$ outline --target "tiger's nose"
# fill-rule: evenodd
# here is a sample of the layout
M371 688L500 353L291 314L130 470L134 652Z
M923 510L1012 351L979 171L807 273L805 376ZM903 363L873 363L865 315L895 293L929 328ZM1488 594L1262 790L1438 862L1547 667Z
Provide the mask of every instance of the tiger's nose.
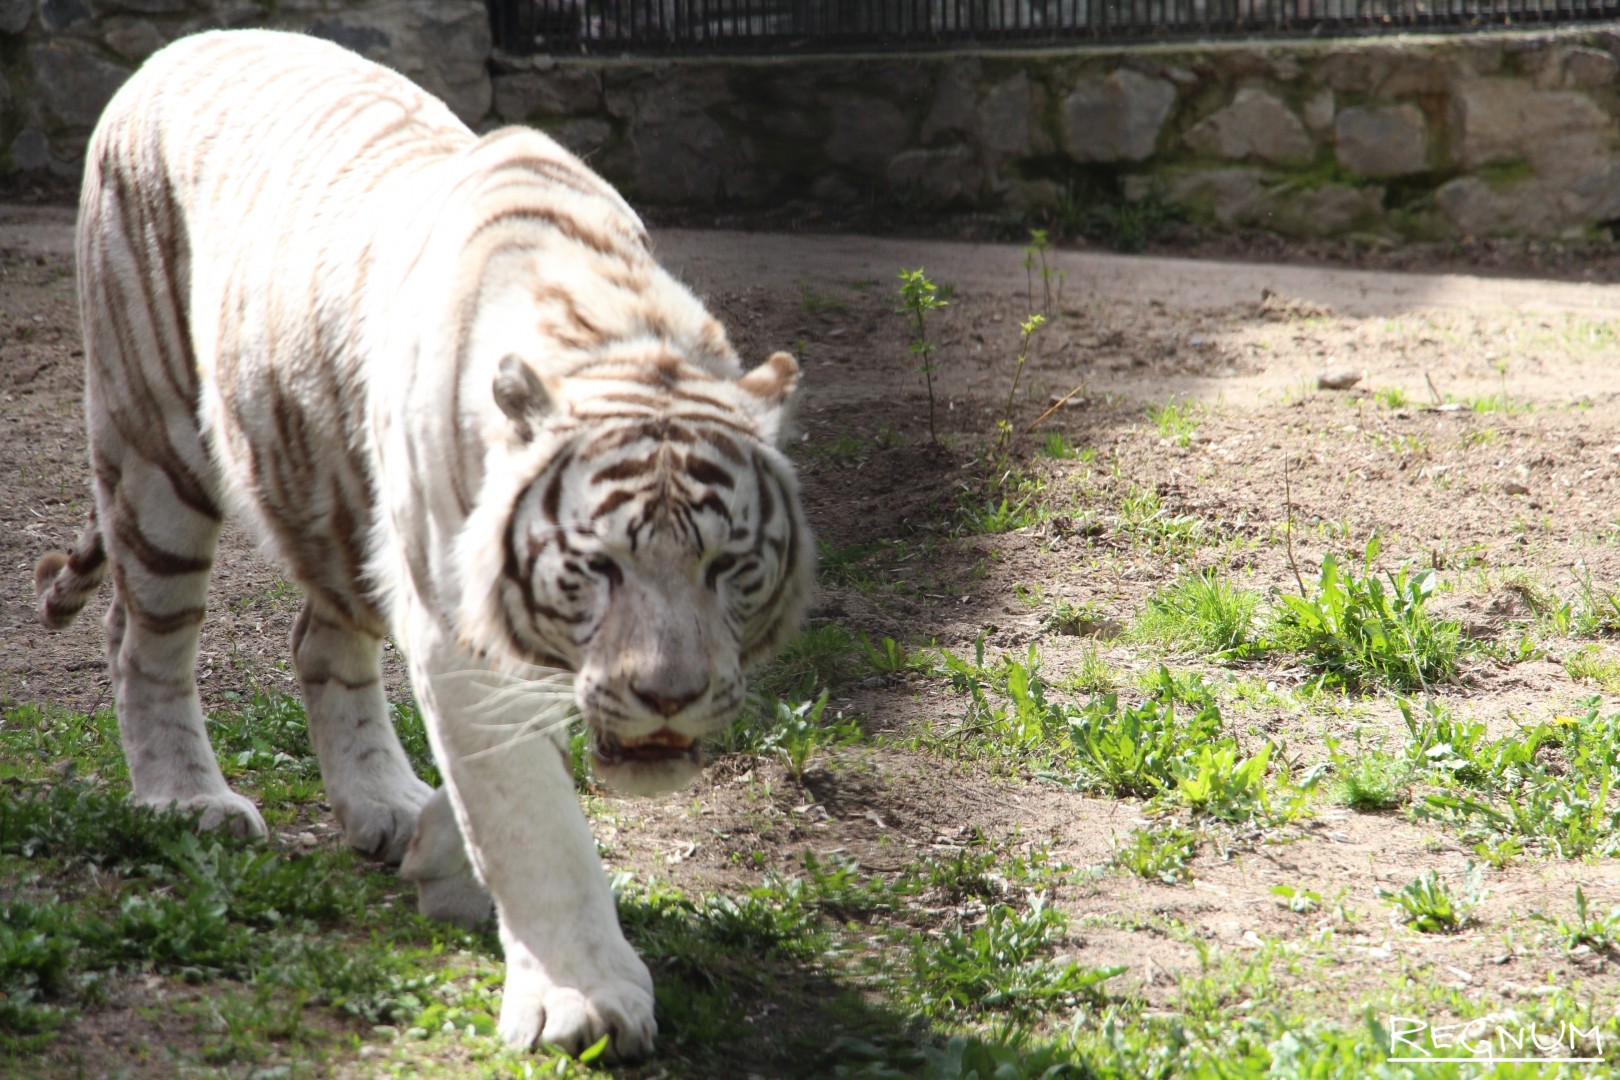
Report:
M663 691L649 691L638 687L632 682L630 688L640 702L650 710L667 719L674 716L704 696L708 689L706 685L692 692L682 694Z

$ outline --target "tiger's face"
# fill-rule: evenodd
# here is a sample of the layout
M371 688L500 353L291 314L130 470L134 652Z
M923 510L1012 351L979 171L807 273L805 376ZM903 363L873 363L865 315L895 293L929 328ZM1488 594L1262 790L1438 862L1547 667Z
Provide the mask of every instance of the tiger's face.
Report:
M640 795L668 792L689 783L701 766L699 740L727 728L745 702L745 670L768 657L796 628L809 595L813 550L790 467L772 444L798 366L784 353L737 381L721 379L672 361L632 370L616 368L542 388L553 409L538 420L525 404L536 392L521 367L505 363L506 385L495 388L503 412L542 426L557 445L513 499L501 544L502 564L493 595L506 648L525 662L573 671L576 702L591 735L597 774L618 789Z

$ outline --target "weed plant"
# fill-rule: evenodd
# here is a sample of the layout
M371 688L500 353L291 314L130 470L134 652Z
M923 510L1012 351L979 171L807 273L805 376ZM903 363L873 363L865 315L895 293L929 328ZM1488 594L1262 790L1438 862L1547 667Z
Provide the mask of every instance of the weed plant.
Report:
M818 752L851 744L860 740L863 734L859 721L838 711L829 717L826 713L829 696L825 691L813 700L783 700L767 698L745 710L719 744L719 750L775 758L781 762L793 778L801 779L810 762Z
M1288 796L1272 805L1272 744L1266 743L1253 752L1244 752L1226 730L1212 691L1199 679L1181 680L1162 667L1150 695L1136 704L1122 702L1117 692L1095 696L1080 704L1054 700L1042 672L1040 655L1033 644L1022 659L1007 655L987 664L982 636L971 660L942 649L940 657L952 687L968 698L967 715L956 730L931 733L924 745L953 754L968 750L1034 765L1044 779L1116 797L1138 797L1189 808L1204 816L1229 821L1290 819L1305 811L1304 792L1284 783Z
M1197 833L1173 823L1153 828L1135 830L1122 842L1117 845L1113 855L1113 862L1118 866L1146 879L1181 885L1192 878L1189 863L1198 850L1199 837Z
M908 317L912 321L914 337L909 347L910 354L917 359L918 369L924 374L929 406L929 430L931 440L939 446L939 439L936 428L936 408L932 375L936 369L933 358L935 347L927 334L925 316L948 305L948 301L940 296L938 286L925 275L923 268L908 270L902 268L899 274L901 303L895 311Z
M1455 933L1473 924L1473 910L1488 894L1481 884L1481 872L1477 864L1470 861L1467 866L1462 891L1457 893L1431 869L1398 890L1378 889L1378 896L1397 909L1403 921L1417 931L1425 933Z
M996 453L1002 454L1012 438L1013 432L1012 416L1017 392L1025 366L1033 336L1045 324L1045 317L1040 314L1032 314L1020 324L1021 337L1014 375L1007 399L1003 417L999 420Z
M1567 951L1575 951L1583 946L1596 952L1614 954L1620 947L1620 905L1613 906L1606 914L1596 914L1590 910L1587 898L1581 885L1577 884L1574 891L1574 920L1552 919L1540 913L1533 913L1532 917L1552 927Z
M1437 787L1412 807L1417 818L1437 821L1458 829L1464 839L1477 843L1476 850L1496 861L1527 849L1563 858L1620 854L1620 809L1612 805L1613 772L1620 763L1620 716L1601 717L1595 699L1585 716L1536 725L1497 740L1489 740L1481 723L1454 719L1442 706L1431 702L1420 711L1403 701L1410 734L1408 757Z
M1394 757L1375 749L1362 749L1353 755L1335 754L1333 760L1334 781L1332 791L1335 801L1353 810L1371 812L1390 810L1406 804L1410 797L1414 769L1410 760Z
M1317 584L1304 595L1280 593L1280 605L1268 634L1268 645L1302 653L1306 663L1320 672L1328 684L1357 688L1384 686L1402 690L1432 686L1449 680L1457 673L1461 646L1461 630L1455 622L1433 618L1425 608L1438 583L1432 570L1415 571L1404 565L1381 581L1370 568L1380 549L1377 536L1367 543L1360 572L1329 554L1324 556Z

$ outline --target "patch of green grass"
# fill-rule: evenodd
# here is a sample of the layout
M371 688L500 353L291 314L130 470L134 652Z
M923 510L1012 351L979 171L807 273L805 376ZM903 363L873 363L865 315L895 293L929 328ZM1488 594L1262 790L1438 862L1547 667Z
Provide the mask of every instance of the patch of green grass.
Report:
M1434 870L1427 871L1398 890L1378 889L1378 896L1398 910L1403 922L1422 933L1455 933L1473 924L1473 910L1487 895L1480 882L1480 868L1469 861L1461 892L1454 891Z
M1460 829L1462 837L1488 851L1504 850L1505 842L1527 847L1561 859L1620 853L1620 808L1611 807L1612 774L1620 760L1620 716L1601 717L1595 700L1586 716L1540 723L1494 741L1486 738L1483 724L1456 720L1434 702L1426 706L1422 716L1402 702L1411 733L1408 754L1441 788L1425 795L1412 809L1415 816Z
M0 708L0 779L57 780L90 773L109 781L127 780L127 770L120 746L116 717L111 707L96 710L86 715L46 705L30 703Z
M1025 1020L1056 1007L1073 1009L1079 1002L1100 1003L1104 998L1103 983L1126 970L1121 967L1090 968L1074 960L1054 961L1045 956L1063 937L1068 920L1038 894L1023 910L999 903L991 906L978 926L945 932L938 940L923 938L911 954L910 978L898 988L925 1017L958 1017L1000 1013Z
M96 1001L105 982L129 970L235 980L355 1013L379 1024L398 1017L412 1004L394 994L413 938L427 945L445 938L412 916L378 922L377 911L391 880L359 867L350 853L315 852L295 857L218 835L198 837L191 817L133 807L126 799L80 785L60 784L46 791L20 795L0 790L0 852L53 868L55 894L0 903L0 1039L14 1052L22 1045L9 1040L47 1034L79 1007ZM329 936L335 925L363 920L373 925L374 945L337 947Z
M1201 815L1231 821L1288 820L1304 812L1304 792L1281 778L1270 782L1272 743L1247 752L1226 732L1212 690L1196 677L1180 680L1162 668L1155 689L1139 704L1125 704L1113 693L1076 704L1051 700L1034 645L1022 659L1008 655L987 666L981 637L972 661L943 650L940 657L953 687L968 697L968 714L955 730L932 730L923 743L935 750L958 753L970 748L998 757L1012 756L1053 782L1114 796L1135 796L1190 808ZM1272 787L1285 796L1272 806Z
M1136 200L1114 199L1088 199L1079 214L1079 230L1110 243L1116 250L1126 253L1140 252L1164 229L1186 217L1182 207L1167 200L1162 192L1153 189Z
M1102 605L1098 602L1075 603L1064 598L1051 601L1050 609L1042 619L1039 630L1043 633L1053 633L1064 636L1082 637L1104 632L1111 624Z
M993 499L981 506L964 506L960 512L961 529L964 534L998 534L1017 530L1037 524L1045 518L1042 509L1031 496L1026 496L1014 503L1004 496L998 501Z
M1564 667L1569 676L1577 682L1593 684L1606 693L1620 693L1620 660L1608 654L1599 646L1585 646L1566 655Z
M1188 552L1207 543L1207 529L1202 518L1196 515L1174 513L1163 505L1157 492L1134 487L1120 502L1116 528L1122 536L1138 541L1153 551L1167 555L1176 555Z
M1534 405L1530 402L1516 398L1503 391L1469 398L1466 405L1476 414L1487 415L1494 414L1513 415L1534 411Z
M1609 636L1620 635L1620 591L1594 586L1589 572L1582 572L1577 578L1578 593L1572 608L1571 629L1580 636Z
M861 669L862 647L859 639L837 623L823 622L808 627L783 650L776 659L751 679L753 688L763 694L779 697L809 697L825 688L836 688L857 675Z
M1335 801L1354 810L1369 812L1388 810L1404 805L1409 799L1413 778L1413 766L1408 760L1391 756L1375 749L1361 749L1354 755L1334 756L1332 795Z
M1045 433L1039 450L1044 456L1060 460L1076 460L1089 463L1095 459L1095 450L1089 447L1083 448L1075 446L1065 433L1053 431Z
M1122 679L1120 671L1104 657L1094 641L1082 646L1075 663L1069 672L1059 683L1062 688L1073 693L1090 695L1105 694L1115 690L1120 686Z
M860 638L861 649L868 667L873 672L884 675L930 674L935 671L936 665L930 651L912 649L890 637L884 637L874 642L863 633Z
M1322 896L1314 891L1301 889L1284 884L1271 887L1270 893L1278 898L1288 910L1297 914L1310 914L1320 909L1322 904Z
M1153 828L1132 830L1124 842L1117 844L1113 856L1114 864L1143 878L1181 885L1192 878L1189 863L1198 851L1199 835L1173 823Z
M1613 954L1620 948L1620 905L1612 906L1607 914L1598 914L1591 911L1581 885L1577 884L1574 891L1574 919L1551 919L1540 913L1532 913L1532 917L1552 927L1566 950L1572 951L1584 946L1594 951Z
M848 745L861 740L864 734L857 719L837 711L827 716L828 693L824 691L814 700L784 700L769 698L745 710L720 743L722 751L777 758L794 778L799 779L818 752Z
M847 304L835 295L818 291L808 280L800 279L797 284L799 293L801 310L810 314L817 314L831 312L841 312L847 310Z
M1411 401L1409 393L1404 387L1393 385L1384 387L1373 392L1373 398L1386 408L1393 409L1401 409L1407 407Z
M1144 608L1131 623L1128 636L1135 641L1156 643L1170 648L1183 649L1223 659L1245 657L1255 650L1254 623L1259 596L1254 592L1234 587L1212 569L1199 573L1187 573L1149 597Z
M1450 680L1458 671L1462 632L1456 622L1432 618L1425 608L1438 583L1433 571L1415 571L1404 565L1381 581L1370 569L1380 545L1376 537L1368 542L1361 572L1330 554L1324 556L1317 584L1303 596L1284 592L1278 598L1281 604L1267 636L1267 645L1301 653L1304 661L1334 684L1355 688L1380 685L1398 689L1430 686Z
M879 583L873 565L878 556L894 553L897 546L893 541L874 541L836 547L818 541L817 573L820 580L829 585L851 586L865 590L877 587Z
M1146 411L1148 419L1155 427L1160 437L1179 447L1189 447L1193 435L1202 422L1206 411L1204 406L1195 400L1183 399L1172 399L1163 403L1148 405Z
M1245 755L1229 740L1214 746L1200 745L1176 777L1177 791L1182 801L1196 812L1221 820L1244 822L1266 816L1268 810L1266 776L1273 744L1267 741L1253 754Z
M1196 770L1197 751L1220 738L1222 726L1219 712L1212 705L1201 709L1185 719L1178 719L1174 702L1161 702L1150 699L1135 706L1121 706L1115 695L1104 695L1069 713L1067 738L1074 751L1073 765L1085 786L1115 796L1149 797L1176 789L1183 775Z

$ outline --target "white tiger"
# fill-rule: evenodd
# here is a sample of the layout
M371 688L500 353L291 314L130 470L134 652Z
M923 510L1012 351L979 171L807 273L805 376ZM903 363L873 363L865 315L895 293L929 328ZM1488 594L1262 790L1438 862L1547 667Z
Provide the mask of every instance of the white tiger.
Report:
M604 780L636 794L671 790L696 775L699 739L726 726L744 700L742 670L768 656L799 623L811 587L813 548L789 464L774 446L799 369L783 352L744 375L720 325L653 261L640 220L609 186L546 136L513 127L475 138L444 106L396 74L319 40L268 31L227 31L186 38L155 54L111 101L90 142L76 242L95 506L71 554L47 553L35 571L40 615L48 626L69 623L110 568L115 593L105 621L120 731L137 802L199 811L202 825L264 835L256 807L226 785L207 742L193 668L223 504L249 515L308 594L290 641L329 798L352 846L402 864L429 914L472 921L495 907L508 966L499 1030L509 1044L555 1043L577 1050L606 1034L620 1057L648 1052L656 1030L650 974L625 939L572 783L565 737L545 694L570 681ZM383 637L390 632L401 642L445 786L435 793L413 775L389 721L378 670Z

